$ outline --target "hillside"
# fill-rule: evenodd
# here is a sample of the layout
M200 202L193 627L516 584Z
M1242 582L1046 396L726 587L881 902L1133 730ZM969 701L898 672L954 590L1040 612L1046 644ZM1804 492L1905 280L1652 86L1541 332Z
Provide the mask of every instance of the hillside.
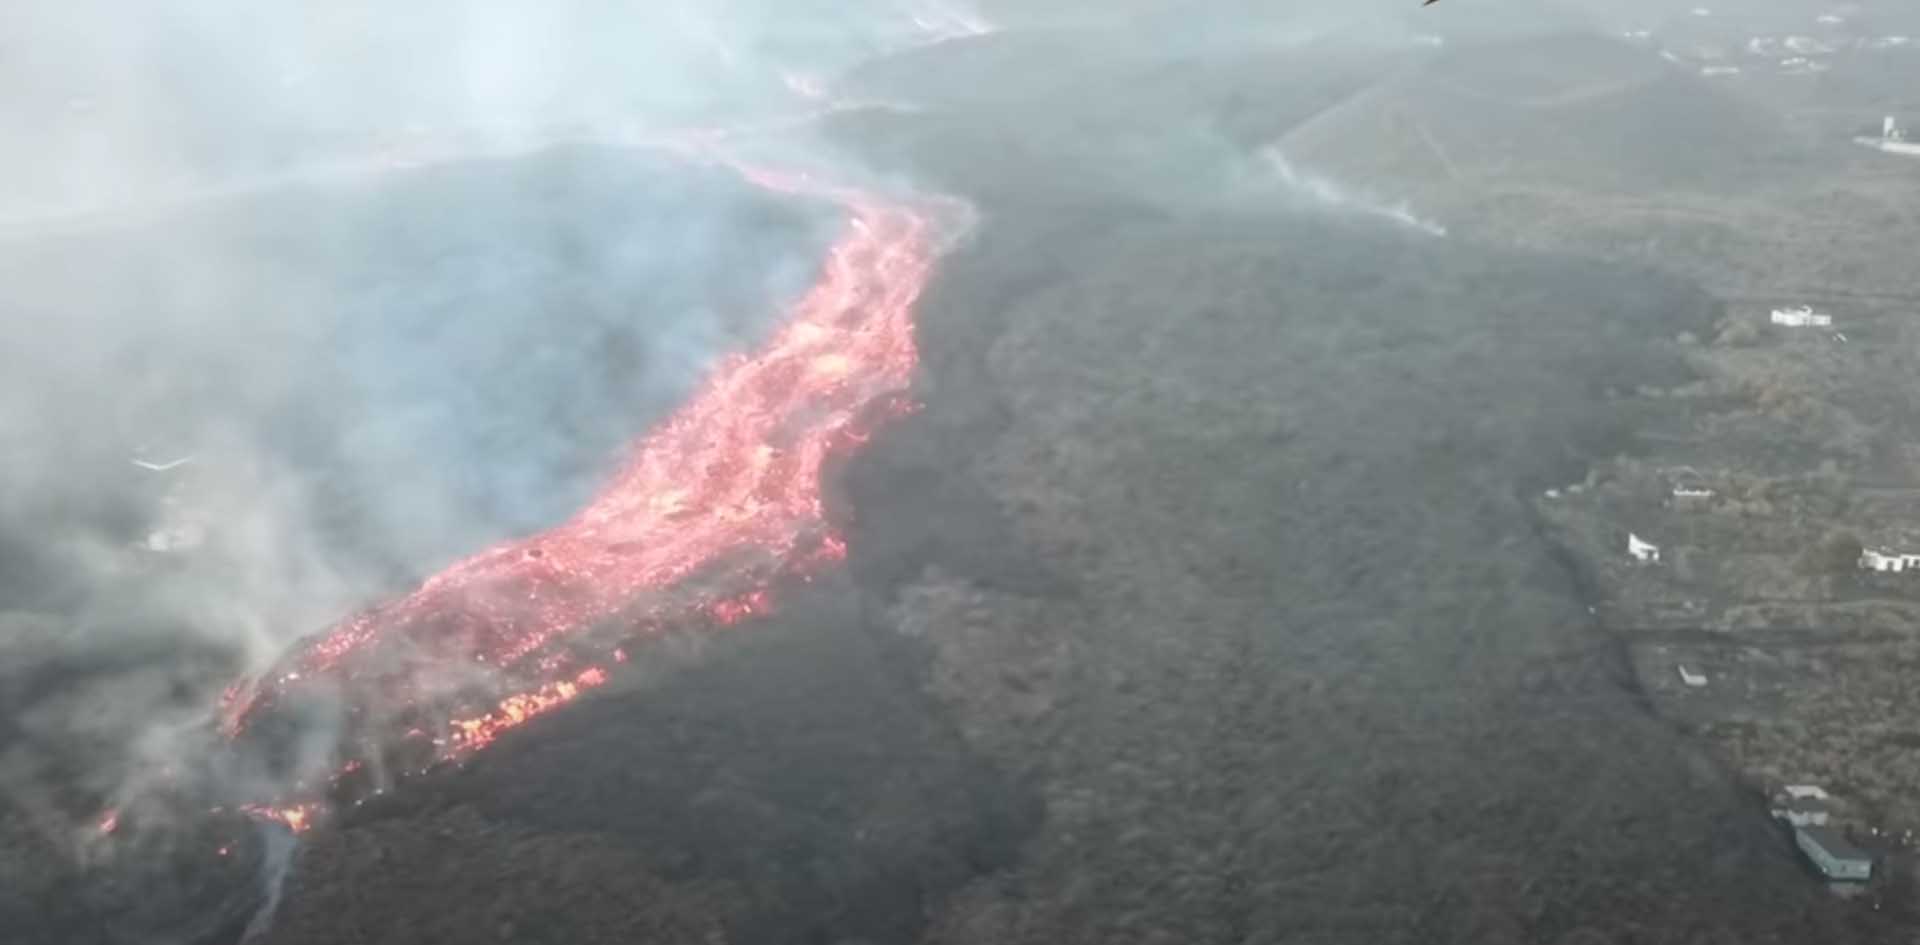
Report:
M1290 159L1312 168L1336 169L1342 180L1426 201L1467 199L1490 192L1550 185L1594 192L1727 188L1749 182L1782 146L1771 118L1647 51L1593 35L1567 34L1486 45L1449 48L1421 67L1405 70L1289 131L1274 143Z

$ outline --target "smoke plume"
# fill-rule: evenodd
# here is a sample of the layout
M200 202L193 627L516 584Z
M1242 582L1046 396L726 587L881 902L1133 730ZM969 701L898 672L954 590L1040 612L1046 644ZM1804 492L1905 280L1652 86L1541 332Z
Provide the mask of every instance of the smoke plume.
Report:
M893 48L978 34L987 24L957 3L874 3L853 16L843 6L676 2L637 11L595 0L555 3L436 0L408 5L207 2L30 4L8 12L7 135L37 143L0 157L12 186L0 200L0 268L11 290L0 342L0 442L10 459L0 474L0 647L20 655L0 671L0 794L7 823L79 863L113 861L113 847L183 846L205 859L200 801L271 797L331 765L340 707L313 707L273 761L225 756L210 725L224 682L266 666L292 643L490 543L551 526L578 508L647 428L687 395L722 354L750 347L812 280L840 213L767 194L722 165L689 163L667 143L724 129L772 129L811 166L860 175L792 119L814 110L845 67ZM269 908L289 859L283 835L251 845Z

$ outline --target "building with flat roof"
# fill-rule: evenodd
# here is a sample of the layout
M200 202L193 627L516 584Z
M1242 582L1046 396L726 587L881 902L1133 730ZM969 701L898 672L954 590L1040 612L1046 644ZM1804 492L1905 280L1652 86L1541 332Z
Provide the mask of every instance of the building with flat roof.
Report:
M1820 872L1832 880L1865 881L1872 877L1872 858L1870 854L1856 846L1841 831L1822 825L1806 825L1795 828L1796 843Z

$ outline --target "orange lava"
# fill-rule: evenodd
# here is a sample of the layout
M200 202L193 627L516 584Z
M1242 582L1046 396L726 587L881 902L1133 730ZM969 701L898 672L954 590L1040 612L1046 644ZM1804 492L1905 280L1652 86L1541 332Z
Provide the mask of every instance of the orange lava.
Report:
M604 684L608 678L604 670L594 667L581 672L571 679L547 683L532 691L516 693L502 700L494 710L478 717L453 719L451 723L450 747L457 751L475 750L488 744L502 732L573 699L586 690Z
M816 282L759 352L725 359L694 397L642 438L604 488L572 518L548 531L493 547L451 565L407 595L352 617L300 646L266 674L234 686L223 697L223 726L236 737L275 706L312 686L345 693L357 725L398 729L342 736L363 745L380 738L424 735L436 759L456 758L492 743L500 734L607 682L606 665L626 661L627 651L567 649L587 629L614 619L658 625L686 617L727 624L770 609L769 585L782 574L804 574L845 556L846 546L823 518L822 465L831 453L866 442L874 427L913 406L901 399L917 362L910 311L929 277L936 250L931 214L868 194L734 164L752 182L775 191L838 203L850 216L846 229L827 254ZM247 807L248 812L302 832L316 812L313 804ZM401 703L404 712L360 705L364 701Z
M437 637L465 637L474 656L500 666L518 660L560 634L613 613L645 591L668 586L727 552L754 546L784 558L808 529L822 526L820 463L843 436L865 437L855 425L860 409L880 395L905 388L916 361L909 311L926 277L932 252L923 219L873 202L853 207L853 226L830 251L821 280L799 303L795 316L757 356L730 358L695 398L640 441L629 463L593 501L567 522L545 533L490 549L444 569L407 597L352 618L308 647L284 672L325 672L380 635L434 626Z
M320 805L313 803L303 803L276 807L265 805L245 805L240 810L257 819L279 823L294 833L303 833L311 827L321 810Z

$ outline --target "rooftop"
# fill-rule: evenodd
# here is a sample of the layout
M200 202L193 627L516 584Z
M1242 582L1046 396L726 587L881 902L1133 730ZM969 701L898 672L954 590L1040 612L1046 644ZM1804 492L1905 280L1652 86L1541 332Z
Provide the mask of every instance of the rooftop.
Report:
M1851 860L1870 860L1872 855L1858 847L1839 830L1823 826L1803 826L1796 829L1836 859Z

